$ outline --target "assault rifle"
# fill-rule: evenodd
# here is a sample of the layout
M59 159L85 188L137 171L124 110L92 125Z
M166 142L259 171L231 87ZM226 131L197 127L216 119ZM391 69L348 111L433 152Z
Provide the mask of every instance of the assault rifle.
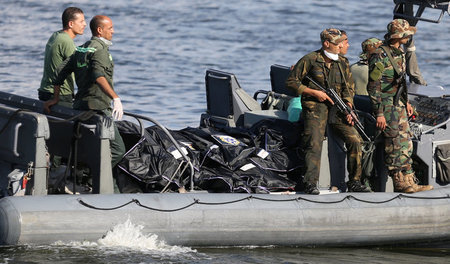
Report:
M356 114L340 97L333 89L326 89L319 84L307 75L305 77L316 86L319 88L329 96L332 100L340 112L347 115L350 114L354 122L354 125L356 129L362 137L364 141L371 141L367 134L366 134L364 130L364 126L362 124L359 120Z
M395 82L398 86L398 88L397 92L394 97L393 102L395 106L398 106L399 100L403 100L402 101L406 106L406 104L408 100L407 96L407 91L406 74L404 71L396 80L395 78Z

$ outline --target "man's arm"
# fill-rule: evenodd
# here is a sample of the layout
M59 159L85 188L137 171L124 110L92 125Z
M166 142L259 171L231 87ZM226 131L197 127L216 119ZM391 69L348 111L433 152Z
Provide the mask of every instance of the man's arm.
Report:
M377 53L372 55L369 63L369 82L367 87L368 93L372 103L373 112L377 120L376 127L383 131L386 126L386 121L384 115L384 111L382 103L381 93L381 80L384 69L384 65L381 57L381 53Z
M406 64L407 74L409 77L410 82L412 82L421 85L427 85L427 83L422 76L421 72L419 68L417 59L415 51L416 50L413 39L411 39L411 41L406 44L405 45L405 54Z
M335 104L330 97L324 92L310 88L302 84L303 78L307 75L308 71L308 66L303 57L294 67L291 71L286 81L286 88L296 91L297 95L306 95L315 97L318 101L322 102L328 100L331 104Z
M59 65L57 69L55 70L53 78L51 78L55 81L53 82L54 88L53 99L49 100L44 103L44 111L48 113L51 113L50 109L51 107L59 102L60 88L69 74L73 73L72 62L74 59L74 54L71 54L73 55L69 57Z
M54 85L54 91L53 98L45 102L44 103L44 107L43 105L44 110L46 113L50 113L51 111L50 109L51 107L59 102L60 86L61 85Z

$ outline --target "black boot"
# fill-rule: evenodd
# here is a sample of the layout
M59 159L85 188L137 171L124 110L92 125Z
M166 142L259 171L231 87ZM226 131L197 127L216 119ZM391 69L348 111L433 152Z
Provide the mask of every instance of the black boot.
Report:
M352 180L347 182L348 192L371 192L371 188L364 185L359 181Z
M316 195L320 194L320 192L315 183L305 183L305 191L304 189L305 194L309 194Z

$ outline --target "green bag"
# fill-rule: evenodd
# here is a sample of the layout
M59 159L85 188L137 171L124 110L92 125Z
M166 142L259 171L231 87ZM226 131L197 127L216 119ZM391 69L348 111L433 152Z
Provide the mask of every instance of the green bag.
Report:
M287 110L288 114L288 120L291 122L298 122L299 118L300 118L300 114L302 110L301 100L301 96L300 96L292 98L289 102L289 105Z

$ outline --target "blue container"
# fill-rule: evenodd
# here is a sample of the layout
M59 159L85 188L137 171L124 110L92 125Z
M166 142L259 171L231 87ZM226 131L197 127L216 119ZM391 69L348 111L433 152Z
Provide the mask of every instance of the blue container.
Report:
M301 100L301 96L300 96L292 98L289 102L289 105L287 110L288 114L288 120L291 122L296 122L299 120L302 109Z

